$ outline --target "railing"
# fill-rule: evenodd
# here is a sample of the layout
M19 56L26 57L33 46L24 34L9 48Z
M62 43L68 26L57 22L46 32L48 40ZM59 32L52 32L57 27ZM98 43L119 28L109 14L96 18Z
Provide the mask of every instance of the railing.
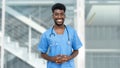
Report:
M20 46L25 47L29 48L28 49L28 51L29 55L31 51L31 47L36 47L38 42L39 42L40 37L40 33L33 29L31 27L21 23L22 22L18 22L16 23L17 20L11 21L13 22L10 24L9 22L11 22L10 20L12 19L13 20L13 19L9 17L8 16L9 20L7 23L6 21L6 30L5 34L9 35L13 41L18 41L20 44ZM36 39L38 41L36 43L32 41L32 38ZM34 45L31 44L34 43Z

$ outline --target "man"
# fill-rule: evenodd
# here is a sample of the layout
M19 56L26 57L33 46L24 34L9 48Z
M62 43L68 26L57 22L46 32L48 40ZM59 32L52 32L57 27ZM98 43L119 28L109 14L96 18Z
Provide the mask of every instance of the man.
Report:
M72 27L64 25L65 15L66 8L63 4L59 3L57 3L52 6L52 11L53 15L52 16L54 21L54 25L44 33L42 34L40 42L38 46L38 50L41 51L41 56L48 61L47 64L47 68L75 68L74 63L73 57L74 59L78 54L78 49L82 46L81 41L80 41L76 32Z

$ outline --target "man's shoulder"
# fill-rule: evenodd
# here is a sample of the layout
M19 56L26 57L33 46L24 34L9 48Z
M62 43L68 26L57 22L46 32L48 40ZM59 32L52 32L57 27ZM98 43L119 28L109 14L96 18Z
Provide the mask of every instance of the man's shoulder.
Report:
M46 33L50 33L52 29L51 27L44 32Z
M68 30L73 31L74 31L76 30L72 27L68 25L66 26Z
M45 31L42 35L49 35L51 32L52 28L51 27Z

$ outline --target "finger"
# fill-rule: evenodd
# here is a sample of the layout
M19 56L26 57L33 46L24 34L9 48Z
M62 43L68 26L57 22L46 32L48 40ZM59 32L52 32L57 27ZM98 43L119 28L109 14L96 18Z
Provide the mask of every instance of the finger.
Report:
M61 61L56 61L57 65L58 64L64 63Z
M69 59L66 57L62 59L65 61L67 61Z
M57 63L58 63L58 61L54 61Z
M61 58L62 57L56 57L57 60Z

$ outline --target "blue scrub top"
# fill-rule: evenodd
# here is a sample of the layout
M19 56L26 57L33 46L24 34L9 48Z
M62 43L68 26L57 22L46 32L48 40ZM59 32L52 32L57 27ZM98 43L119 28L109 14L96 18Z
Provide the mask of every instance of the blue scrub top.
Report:
M78 50L82 45L82 44L75 30L69 26L66 26L66 29L65 29L63 34L57 34L54 30L53 28L52 30L52 27L42 34L39 45L38 46L38 50L42 52L43 53L47 53L47 51L49 56L64 55L69 55L67 56L71 55L73 50ZM53 62L49 61L47 63L47 68L75 68L74 65L74 60L72 59L73 60L69 60L69 61L62 64L57 64ZM68 43L68 32L69 34L70 43Z

